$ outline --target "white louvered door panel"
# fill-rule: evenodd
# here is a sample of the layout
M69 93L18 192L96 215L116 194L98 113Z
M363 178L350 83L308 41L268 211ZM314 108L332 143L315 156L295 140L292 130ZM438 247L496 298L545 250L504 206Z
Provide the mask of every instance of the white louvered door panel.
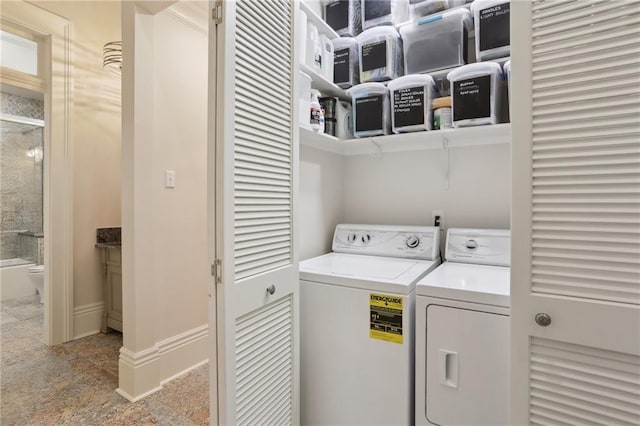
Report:
M513 139L512 258L512 382L511 421L515 424L640 424L640 2L600 0L540 0L513 2L511 10L512 28L512 135ZM549 314L552 324L543 327L534 320L537 313Z
M298 67L294 53L296 3L285 0L238 0L223 2L223 22L211 26L217 37L217 65L215 74L210 70L210 80L214 88L211 98L215 106L210 132L216 156L215 201L216 257L221 260L220 281L216 284L217 334L217 419L219 424L262 425L299 423L298 286L298 257L296 253L297 127L295 71Z

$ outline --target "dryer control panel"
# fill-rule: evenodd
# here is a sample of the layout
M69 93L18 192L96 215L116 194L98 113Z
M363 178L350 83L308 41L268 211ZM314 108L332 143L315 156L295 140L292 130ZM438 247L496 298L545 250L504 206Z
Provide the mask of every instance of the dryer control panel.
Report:
M510 230L450 228L447 233L447 240L445 257L447 261L452 262L491 265L500 266L510 266Z
M440 233L438 227L417 226L396 226L341 224L336 227L332 246L334 252L379 256L431 260L439 259L439 237Z

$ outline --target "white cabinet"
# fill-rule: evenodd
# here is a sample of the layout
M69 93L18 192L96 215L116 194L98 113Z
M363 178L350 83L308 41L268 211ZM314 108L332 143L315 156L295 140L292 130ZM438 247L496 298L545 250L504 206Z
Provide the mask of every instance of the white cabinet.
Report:
M110 328L121 332L123 331L122 323L123 319L122 306L122 280L121 257L121 251L120 247L102 248L102 257L104 272L104 308L101 331L106 334Z

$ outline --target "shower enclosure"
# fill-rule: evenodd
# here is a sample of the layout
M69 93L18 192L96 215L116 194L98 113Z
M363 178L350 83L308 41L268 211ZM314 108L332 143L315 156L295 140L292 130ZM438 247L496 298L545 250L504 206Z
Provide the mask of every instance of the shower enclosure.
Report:
M44 120L0 113L0 267L13 267L30 264L42 264L44 260L43 210Z

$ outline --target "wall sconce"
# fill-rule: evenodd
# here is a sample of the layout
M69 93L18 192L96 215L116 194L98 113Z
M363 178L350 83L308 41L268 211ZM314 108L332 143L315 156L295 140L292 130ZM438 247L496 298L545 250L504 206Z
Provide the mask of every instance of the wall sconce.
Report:
M103 48L103 68L115 77L120 78L121 74L122 64L122 41L113 41L105 44Z

